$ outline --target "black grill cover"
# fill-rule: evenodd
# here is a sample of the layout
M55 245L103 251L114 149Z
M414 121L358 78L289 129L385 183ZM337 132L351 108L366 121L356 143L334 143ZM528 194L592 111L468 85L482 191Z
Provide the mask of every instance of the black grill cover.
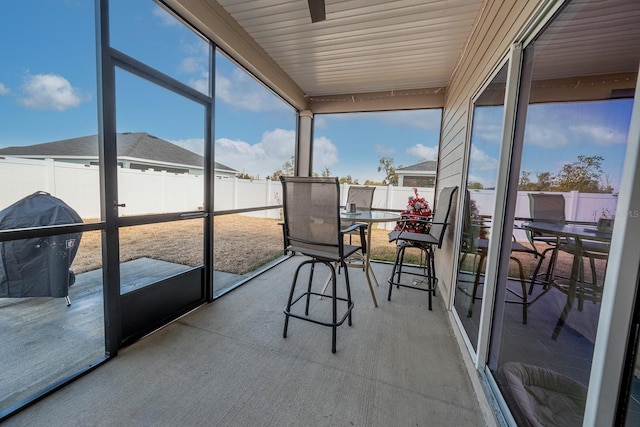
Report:
M69 269L76 254L82 233L69 234L0 242L0 297L68 297L68 287L73 283L74 275ZM63 201L44 192L37 192L18 201L0 212L0 229L4 230L76 223L82 223L81 217Z

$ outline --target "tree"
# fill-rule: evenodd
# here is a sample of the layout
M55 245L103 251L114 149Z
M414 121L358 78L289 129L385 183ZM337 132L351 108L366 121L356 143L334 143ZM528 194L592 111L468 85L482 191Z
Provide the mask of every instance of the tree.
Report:
M601 178L600 187L600 191L604 193L612 193L615 191L614 182L610 174L606 173L605 172Z
M532 172L522 171L519 181L518 189L524 191L559 191L554 187L556 187L555 178L550 172L544 172L536 173L537 182L531 181L530 176Z
M395 167L393 166L394 160L389 157L381 157L379 160L379 165L377 169L379 172L384 170L386 175L385 179L388 184L397 185L398 183L398 178Z
M371 186L381 186L386 185L382 182L380 182L367 179L366 181L365 179L364 185Z
M524 191L530 191L533 184L530 179L531 172L523 171L522 171L520 176L518 185L518 189Z
M531 172L522 171L519 181L519 190L528 191L556 191L560 192L569 191L575 191L595 193L601 192L606 193L610 193L614 191L611 178L608 174L604 174L600 163L605 159L601 156L590 156L578 155L576 161L565 164L557 175L547 172L536 173L537 181L533 183L530 179Z
M295 160L294 156L291 156L290 160L286 161L281 167L281 168L276 171L271 175L271 179L277 181L281 175L284 176L293 176L295 169Z
M345 184L343 183L350 184L358 184L358 180L353 180L353 179L350 174L345 177L341 177L339 180L340 184Z
M321 173L314 171L312 172L311 176L316 177L330 177L331 175L331 173L328 167L325 167L322 171Z
M555 180L557 179L549 172L536 173L537 179L535 191L553 191L553 189L556 185Z
M557 176L557 191L570 191L574 190L582 192L589 192L591 193L600 192L600 179L603 173L601 162L605 159L601 156L590 156L578 155L578 160L568 164L565 164Z
M472 182L468 183L467 188L470 189L484 189L484 187L482 183L473 181L475 182Z

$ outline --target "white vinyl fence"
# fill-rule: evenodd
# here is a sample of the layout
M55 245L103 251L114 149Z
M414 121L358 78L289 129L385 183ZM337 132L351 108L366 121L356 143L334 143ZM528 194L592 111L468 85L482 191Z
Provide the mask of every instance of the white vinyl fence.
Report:
M0 180L2 187L0 194L0 210L22 198L37 191L45 191L65 201L84 218L100 218L99 166L87 166L50 160L32 160L6 157L0 159ZM153 213L192 211L200 209L203 205L204 177L186 174L176 174L159 171L146 171L118 168L119 200L113 202L126 205L120 208L121 215L126 216ZM282 187L278 181L219 178L215 182L215 211L249 208L281 204ZM570 192L564 194L566 202L566 216L567 220L597 221L604 212L611 216L616 214L617 195ZM375 188L373 208L400 210L405 208L409 197L413 195L413 187L396 187L389 185ZM475 200L481 214L492 214L495 193L491 190L470 190L471 198ZM529 209L527 192L519 192L515 217L529 217ZM248 215L279 219L279 209L259 211ZM433 208L434 192L433 188L419 188L419 195L427 200ZM350 185L343 183L341 192L343 205Z

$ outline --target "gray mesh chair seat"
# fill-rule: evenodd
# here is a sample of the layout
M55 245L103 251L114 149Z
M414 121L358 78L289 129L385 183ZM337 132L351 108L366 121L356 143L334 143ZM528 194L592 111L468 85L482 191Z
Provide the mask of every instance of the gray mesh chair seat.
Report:
M545 289L553 279L554 270L557 257L558 244L566 243L564 239L558 240L557 236L527 231L527 236L534 249L536 250L539 260L531 277L531 282L528 294L532 294L536 280L540 277L545 277L541 282ZM566 222L565 209L565 200L564 195L560 194L536 193L528 193L530 214L533 221L556 222ZM552 252L545 273L541 274L539 272L548 252ZM536 243L544 243L550 245L541 252L537 250Z
M354 224L346 228L341 227L339 196L339 183L337 178L311 177L284 177L280 177L283 188L283 203L284 217L283 232L286 251L308 257L299 264L295 271L288 298L284 311L285 319L283 337L287 337L289 319L292 317L332 328L332 352L336 353L336 341L337 327L341 325L348 319L348 325L352 324L351 312L354 306L351 295L346 259L358 251L366 251L365 232L367 224ZM313 290L315 269L317 265L324 265L330 270L331 296ZM338 296L337 285L336 264L344 269L345 296ZM360 235L360 245L349 245L344 243L344 235L357 230ZM308 265L308 276L302 292L296 290L300 273ZM322 299L311 299L312 295L326 297ZM331 308L325 307L330 300Z
M428 292L429 311L432 309L432 298L435 294L437 281L435 273L434 247L440 248L442 243L447 226L452 203L457 187L447 187L441 191L437 206L431 221L422 221L415 218L400 220L403 225L399 231L394 231L389 234L389 242L397 242L396 255L391 275L388 280L389 285L388 298L390 302L393 287L404 287ZM404 265L404 260L406 249L415 248L421 251L421 261L417 271ZM409 232L404 230L408 222L425 222L429 225L427 233L421 233ZM415 279L407 281L402 275Z

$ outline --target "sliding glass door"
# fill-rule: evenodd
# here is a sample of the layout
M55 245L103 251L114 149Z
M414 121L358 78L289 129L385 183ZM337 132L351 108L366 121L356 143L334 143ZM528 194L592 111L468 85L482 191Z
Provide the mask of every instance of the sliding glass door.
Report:
M596 3L571 1L524 50L512 154L508 160L508 190L504 202L504 228L502 232L487 364L517 423L528 424L534 415L518 391L523 387L543 389L562 397L561 411L564 422L581 424L585 413L601 311L608 274L609 253L618 242L612 232L613 221L619 215L618 200L628 198L621 186L623 168L640 57L640 32L632 29L640 13L640 6L636 1L614 0ZM546 403L540 400L535 406L545 407Z
M455 291L454 307L458 318L474 351L477 351L477 346L487 259L490 240L490 231L495 203L496 182L504 116L505 87L507 75L507 63L501 67L475 100L474 105L471 139L467 154L466 182L464 186L462 210L462 219L463 229L459 246L460 252Z

